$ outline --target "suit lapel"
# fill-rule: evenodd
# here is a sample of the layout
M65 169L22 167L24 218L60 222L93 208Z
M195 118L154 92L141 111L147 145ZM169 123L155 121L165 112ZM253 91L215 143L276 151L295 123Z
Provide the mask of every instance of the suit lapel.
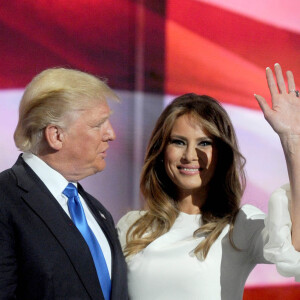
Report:
M78 188L79 192L84 199L91 210L96 220L101 228L105 234L111 248L112 262L112 290L111 299L120 299L119 293L121 289L121 282L124 282L126 286L125 289L127 289L126 270L126 266L121 248L113 221L110 215L107 215L106 211L98 201L87 194L82 187L78 183Z
M20 157L12 169L17 178L19 187L24 191L22 197L41 219L49 229L58 242L63 248L68 256L83 285L92 299L104 298L101 290L93 260L88 247L84 239L70 218L65 213L57 201L51 194L43 183L31 169L23 160Z
M81 196L84 198L92 213L97 222L103 231L106 237L110 244L114 244L114 240L112 238L114 235L112 231L116 229L112 228L111 223L109 221L105 211L101 209L100 204L95 198L96 204L95 202L93 203L90 197L84 190L80 184L78 184L78 190Z

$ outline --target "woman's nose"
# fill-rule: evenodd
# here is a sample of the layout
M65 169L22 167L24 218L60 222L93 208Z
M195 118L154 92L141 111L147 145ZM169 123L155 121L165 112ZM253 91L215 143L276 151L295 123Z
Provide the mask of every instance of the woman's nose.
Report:
M194 147L188 146L185 151L183 157L186 161L191 161L198 160L198 156L197 149Z

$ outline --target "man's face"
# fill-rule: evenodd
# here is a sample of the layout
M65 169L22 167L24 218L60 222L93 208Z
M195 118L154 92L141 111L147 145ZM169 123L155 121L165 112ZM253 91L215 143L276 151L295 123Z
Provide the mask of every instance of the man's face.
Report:
M105 159L107 150L109 146L107 142L115 140L115 133L110 123L109 118L111 111L107 103L104 101L97 104L91 109L89 109L79 112L79 116L73 121L71 121L69 126L64 132L63 150L65 159L64 163L66 167L68 176L68 180L76 181L101 171L105 168L106 164Z

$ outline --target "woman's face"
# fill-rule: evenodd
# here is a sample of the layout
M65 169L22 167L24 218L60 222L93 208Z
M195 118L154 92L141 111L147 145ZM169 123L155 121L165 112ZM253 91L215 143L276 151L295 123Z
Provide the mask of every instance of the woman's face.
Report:
M165 150L164 157L164 164L167 174L173 183L177 186L179 194L198 193L201 195L206 194L206 188L213 176L215 171L217 159L216 147L213 140L208 133L198 121L189 115L184 115L177 118L172 129L169 142Z

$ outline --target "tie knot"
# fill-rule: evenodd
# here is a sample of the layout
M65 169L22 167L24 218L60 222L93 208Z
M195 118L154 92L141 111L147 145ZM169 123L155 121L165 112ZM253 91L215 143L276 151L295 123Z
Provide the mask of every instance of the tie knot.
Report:
M63 194L67 196L68 198L73 197L74 197L78 196L78 192L76 186L74 184L70 183L69 183L65 189L64 188Z

